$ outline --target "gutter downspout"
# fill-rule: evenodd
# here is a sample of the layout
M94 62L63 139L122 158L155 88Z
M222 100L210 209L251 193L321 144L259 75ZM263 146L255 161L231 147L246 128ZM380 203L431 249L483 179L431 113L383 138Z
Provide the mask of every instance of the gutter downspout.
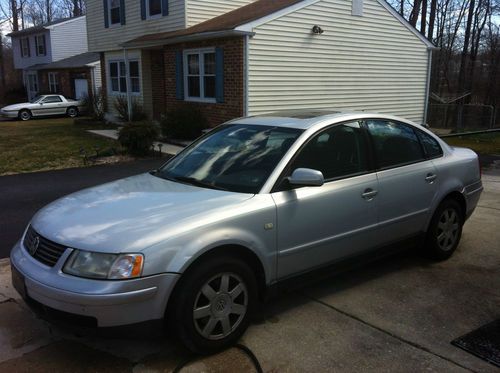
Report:
M245 38L244 57L244 111L243 115L248 117L249 101L249 42L250 36L246 34Z
M125 66L126 80L126 93L127 97L128 121L131 122L132 120L132 109L131 88L131 84L130 80L129 67L128 50L125 48L123 48L123 53Z
M423 122L424 123L422 123L425 127L427 123L428 107L429 103L430 87L431 69L432 63L432 53L433 49L429 48L428 49L428 57L427 76L425 98Z

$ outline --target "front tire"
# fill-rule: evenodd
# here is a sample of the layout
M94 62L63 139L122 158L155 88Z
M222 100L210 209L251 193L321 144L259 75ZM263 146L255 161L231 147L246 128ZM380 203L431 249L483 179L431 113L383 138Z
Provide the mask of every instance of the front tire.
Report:
M71 118L74 118L78 116L78 109L75 107L69 107L67 110L66 114Z
M27 121L31 119L32 118L32 114L29 110L25 109L24 109L20 111L18 115L20 120L25 121Z
M462 209L459 203L453 199L445 199L439 206L435 212L432 219L427 233L426 246L426 251L429 257L435 260L445 260L451 257L458 246L461 237L464 221Z
M210 258L200 263L184 274L180 281L173 297L171 311L168 317L182 343L192 351L201 354L212 353L226 348L236 343L249 325L249 318L255 309L257 301L257 285L256 280L250 267L240 260L230 257Z

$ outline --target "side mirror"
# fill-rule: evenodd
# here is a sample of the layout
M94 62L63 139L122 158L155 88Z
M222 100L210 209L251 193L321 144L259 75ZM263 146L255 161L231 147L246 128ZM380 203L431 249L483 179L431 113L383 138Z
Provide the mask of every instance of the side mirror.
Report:
M289 183L296 186L322 186L324 183L324 177L321 171L305 168L299 168L294 170L292 174L288 179Z

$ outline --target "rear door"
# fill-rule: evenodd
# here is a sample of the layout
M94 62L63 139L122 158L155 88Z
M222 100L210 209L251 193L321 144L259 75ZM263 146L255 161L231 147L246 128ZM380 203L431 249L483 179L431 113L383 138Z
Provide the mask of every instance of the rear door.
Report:
M379 185L378 201L379 205L379 232L382 243L386 244L413 236L425 230L425 226L432 203L437 193L437 171L431 160L427 159L416 132L412 126L397 122L377 119L364 121L371 137L378 169L377 173Z
M367 249L376 244L377 236L377 177L369 161L368 137L358 121L330 127L312 136L286 169L283 180L298 168L308 168L321 171L325 178L325 185L318 187L303 187L290 189L285 180L272 195L277 206L278 270L278 277L283 278L325 265Z

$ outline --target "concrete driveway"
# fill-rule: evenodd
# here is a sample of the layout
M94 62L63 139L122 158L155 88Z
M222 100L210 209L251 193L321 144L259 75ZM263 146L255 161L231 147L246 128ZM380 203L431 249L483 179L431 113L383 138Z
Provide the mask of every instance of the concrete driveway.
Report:
M484 175L485 192L475 213L465 226L460 247L451 259L442 263L433 263L420 258L416 253L405 253L283 295L267 304L241 341L254 353L265 372L386 371L399 372L446 371L460 372L465 371L498 372L497 368L451 345L450 341L500 317L500 176ZM53 326L36 318L11 289L9 260L3 259L0 268L0 370L6 372L68 371L77 372L103 371L169 372L187 361L183 372L254 372L255 368L248 356L238 349L233 348L212 357L194 359L173 341L167 338L127 335L102 337L93 332L84 332Z

